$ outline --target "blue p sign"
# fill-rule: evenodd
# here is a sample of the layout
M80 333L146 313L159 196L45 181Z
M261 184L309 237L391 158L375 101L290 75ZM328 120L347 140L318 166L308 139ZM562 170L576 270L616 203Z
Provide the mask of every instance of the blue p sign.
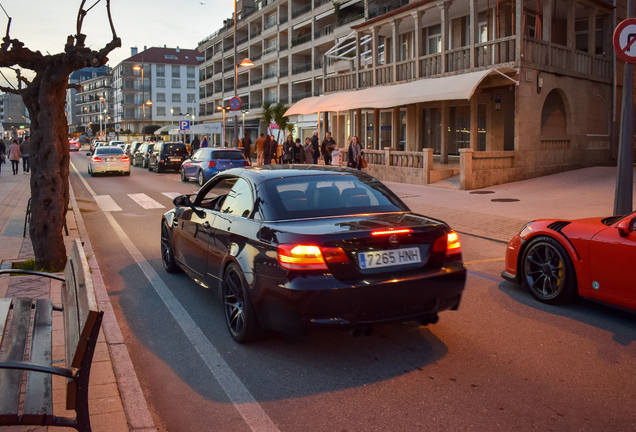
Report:
M190 128L190 121L188 120L180 120L180 125L179 129L182 130L189 130Z

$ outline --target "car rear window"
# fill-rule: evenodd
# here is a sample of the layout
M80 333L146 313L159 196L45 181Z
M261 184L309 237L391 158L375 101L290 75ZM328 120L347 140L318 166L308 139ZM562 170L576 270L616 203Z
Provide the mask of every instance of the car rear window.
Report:
M384 185L374 178L363 180L353 175L313 175L271 179L264 183L271 200L267 209L273 214L275 220L311 218L366 213L374 213L400 211L409 211L408 207Z
M239 151L223 150L212 151L211 159L221 160L226 159L231 159L229 160L238 159L244 159L244 157L243 153Z
M97 149L96 148L95 154L124 154L124 152L122 148L118 147L101 147Z
M187 155L188 153L185 144L164 144L163 147L163 154L170 155Z

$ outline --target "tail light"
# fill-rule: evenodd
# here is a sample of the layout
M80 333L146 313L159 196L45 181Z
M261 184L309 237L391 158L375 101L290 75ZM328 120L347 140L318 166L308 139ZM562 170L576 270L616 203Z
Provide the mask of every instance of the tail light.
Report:
M213 168L216 167L216 161L208 161L208 166L209 168Z
M281 267L291 270L328 270L327 263L341 263L349 261L346 254L342 248L336 247L320 247L312 245L279 245L278 250L278 257Z
M245 166L249 166L252 164L247 160L245 160Z
M102 159L98 157L93 157L92 160L94 162L102 162Z
M129 161L129 157L128 156L124 156L122 159L123 162L128 161Z
M164 159L160 159L159 162L162 163L164 162Z
M405 228L403 229L398 229L378 230L372 231L371 234L373 236L381 236L399 234L408 234L414 232L412 231L414 230Z
M433 249L434 252L445 252L447 256L452 256L457 254L461 254L461 245L458 234L454 231L450 231L446 236L443 236L437 239L434 244Z

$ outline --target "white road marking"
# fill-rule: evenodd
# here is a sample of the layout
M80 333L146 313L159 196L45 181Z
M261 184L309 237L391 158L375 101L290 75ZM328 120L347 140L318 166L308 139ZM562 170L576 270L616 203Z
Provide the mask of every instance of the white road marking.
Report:
M122 208L118 206L110 195L94 195L93 197L103 212L122 211Z
M161 194L171 199L172 200L176 197L184 194L177 192L164 192Z
M280 432L276 426L225 361L218 351L203 333L192 318L126 234L111 214L106 212L104 214L130 254L137 263L184 333L210 371L219 383L234 406L253 432Z
M76 173L88 191L92 196L96 196L96 194L92 188L90 187L86 181L82 176L78 170L72 162L70 162L70 165Z
M153 209L164 208L166 207L143 193L139 193L137 194L128 194L128 196L143 208L146 209Z

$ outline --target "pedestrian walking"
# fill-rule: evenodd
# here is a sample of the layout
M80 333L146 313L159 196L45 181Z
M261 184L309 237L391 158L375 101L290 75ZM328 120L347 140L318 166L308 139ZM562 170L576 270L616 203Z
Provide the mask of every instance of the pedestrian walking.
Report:
M306 156L304 147L302 146L300 138L296 138L294 145L291 150L292 158L292 163L297 164L304 164L305 162Z
M310 138L305 138L305 143L303 147L305 154L305 162L303 163L310 164L313 162L314 158L314 149L312 144Z
M357 136L353 136L350 143L348 151L348 162L347 166L351 168L355 168L359 170L363 169L361 161L363 153L362 148Z
M198 136L195 136L192 142L191 147L191 155L192 155L200 148L201 144L200 139L199 141Z
M246 160L251 161L251 151L252 141L247 132L245 132L244 135L242 142L243 146L243 150Z
M263 133L261 133L259 138L257 139L255 144L257 155L257 162L258 166L263 164L264 156L264 143L265 139Z
M339 148L337 144L335 144L331 153L331 164L334 166L340 166L341 164L341 151Z
M288 134L287 138L283 145L282 152L282 163L294 163L293 156L293 152L296 145L292 135Z
M203 139L200 144L200 148L206 148L208 147L208 143L207 136L204 136Z
M269 135L266 135L263 142L263 164L266 165L270 165L271 163L271 140Z
M331 132L326 132L325 138L321 144L321 152L326 166L331 164L331 153L333 150L336 143L332 137Z
M318 159L320 152L319 144L318 131L316 131L318 130L314 131L312 136L311 138L311 142L313 149L314 153L313 154L313 164L317 164L318 163Z
M13 141L9 148L9 159L11 160L12 166L13 175L17 175L19 167L19 161L21 157L20 147L17 140L13 140Z
M28 174L30 171L30 161L29 157L30 147L30 139L28 136L20 145L20 151L22 156L23 166L23 174Z
M2 164L6 163L6 157L7 149L5 144L3 140L0 140L0 174L1 172Z
M274 161L275 164L279 163L278 152L278 143L275 139L274 135L271 135L270 140L270 156Z

